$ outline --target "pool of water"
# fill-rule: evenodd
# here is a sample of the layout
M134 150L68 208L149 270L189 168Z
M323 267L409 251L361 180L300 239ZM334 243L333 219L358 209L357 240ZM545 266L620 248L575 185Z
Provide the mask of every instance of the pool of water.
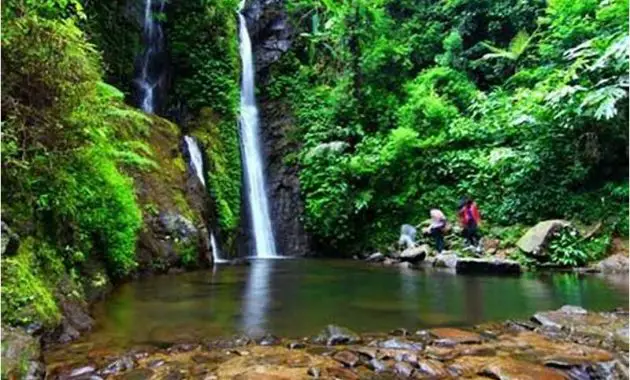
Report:
M296 337L315 334L329 322L345 326L360 332L388 331L398 327L414 329L436 326L457 326L513 318L527 318L537 311L557 308L565 304L579 305L594 310L607 310L628 305L628 277L603 277L570 273L560 274L526 274L516 277L466 276L437 271L418 271L395 268L372 267L360 262L294 259L290 260L254 260L250 266L218 266L212 270L155 277L126 284L120 287L107 299L93 308L98 326L84 339L95 345L123 348L136 345L169 343L184 340L195 340L241 333L258 334L264 331L283 336Z

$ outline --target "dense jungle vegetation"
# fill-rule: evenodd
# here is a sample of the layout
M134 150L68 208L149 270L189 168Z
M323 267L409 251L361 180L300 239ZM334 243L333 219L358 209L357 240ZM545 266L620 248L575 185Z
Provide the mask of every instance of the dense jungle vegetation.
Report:
M297 165L306 208L304 219L319 251L345 255L391 245L402 223L418 223L427 218L429 208L441 207L452 219L460 196L470 195L479 203L487 225L508 228L558 216L588 223L604 221L603 247L613 234L628 236L628 3L624 0L499 0L298 0L285 2L295 32L292 48L271 66L265 89L274 99L289 103L296 122L292 136L303 148L284 158L287 165ZM3 321L19 325L38 320L53 325L59 320L58 297L86 298L93 287L130 276L137 269L136 244L148 208L139 203L130 172L160 169L147 138L157 118L131 108L134 61L142 48L137 17L127 1L51 0L8 0L2 6L2 218L22 238L17 253L2 258ZM225 234L225 245L234 247L241 220L241 168L237 127L239 64L234 1L200 0L168 3L164 19L172 78L162 116L180 125L180 131L195 135L206 148L208 188L217 205L217 222Z
M460 196L469 195L478 201L488 225L503 226L534 223L544 218L573 218L586 222L604 220L609 233L628 234L628 5L626 1L569 0L525 1L510 0L382 1L355 0L339 2L303 0L287 4L298 35L292 49L274 69L271 93L289 100L298 122L296 137L303 142L303 150L294 158L301 167L300 178L306 205L306 223L322 247L337 252L355 252L392 243L400 223L418 223L427 218L429 208L440 207L453 219Z

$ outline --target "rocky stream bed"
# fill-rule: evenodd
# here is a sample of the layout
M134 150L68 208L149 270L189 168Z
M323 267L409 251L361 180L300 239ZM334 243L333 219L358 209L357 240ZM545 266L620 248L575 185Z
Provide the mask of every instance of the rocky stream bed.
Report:
M138 347L122 353L91 347L89 343L77 343L49 348L44 355L46 379L128 379L208 379L391 379L404 378L427 379L465 378L476 379L628 379L628 312L620 310L596 313L574 306L564 306L560 310L536 313L528 320L512 320L463 328L446 327L414 331L399 329L387 333L357 334L344 327L329 325L317 336L294 339L281 338L268 334L256 338L244 336L193 342L182 342L168 346ZM40 364L39 371L31 371L31 378L41 377L45 368Z

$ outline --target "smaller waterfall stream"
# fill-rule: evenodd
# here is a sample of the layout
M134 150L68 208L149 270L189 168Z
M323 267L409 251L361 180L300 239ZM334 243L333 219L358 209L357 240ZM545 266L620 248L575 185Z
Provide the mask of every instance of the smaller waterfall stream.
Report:
M140 106L142 110L148 113L154 113L156 106L156 88L160 86L163 78L163 70L161 66L160 57L164 51L164 37L161 23L156 18L154 14L154 6L161 14L164 10L166 0L144 0L144 7L143 36L145 47L140 64L140 68L138 76L135 81L138 89Z
M197 176L205 188L206 185L203 173L204 173L203 166L203 157L201 151L197 142L194 138L186 135L184 139L190 156L191 164ZM210 239L211 247L213 258L213 263L223 263L227 261L220 258L220 251L213 232L210 230Z

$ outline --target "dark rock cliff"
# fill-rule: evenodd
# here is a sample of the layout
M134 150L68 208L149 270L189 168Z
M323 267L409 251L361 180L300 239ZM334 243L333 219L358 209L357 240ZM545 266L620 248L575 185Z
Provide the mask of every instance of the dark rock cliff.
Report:
M306 255L310 253L308 236L301 220L304 210L304 204L301 196L297 165L286 159L299 151L300 144L289 138L296 126L288 102L283 100L271 100L266 90L268 84L272 79L269 68L291 47L293 32L286 13L284 0L256 0L249 2L244 13L247 20L255 56L257 92L260 115L260 124L266 165L267 185L275 237L279 253L283 255Z

